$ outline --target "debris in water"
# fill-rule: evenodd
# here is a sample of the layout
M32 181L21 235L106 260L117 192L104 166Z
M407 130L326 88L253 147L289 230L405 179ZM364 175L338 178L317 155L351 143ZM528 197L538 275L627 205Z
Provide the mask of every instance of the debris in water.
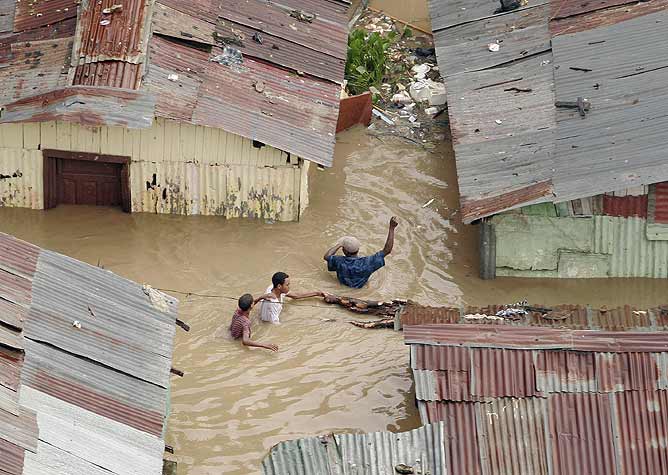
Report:
M435 198L430 199L429 201L422 205L422 208L425 208L432 204L435 200Z
M394 121L384 114L375 108L373 110L372 108L372 113L377 117L378 117L383 120L383 121L389 125L395 125Z
M394 328L394 318L389 318L387 319L383 319L365 322L361 321L349 321L349 323L360 328L370 329L385 328Z

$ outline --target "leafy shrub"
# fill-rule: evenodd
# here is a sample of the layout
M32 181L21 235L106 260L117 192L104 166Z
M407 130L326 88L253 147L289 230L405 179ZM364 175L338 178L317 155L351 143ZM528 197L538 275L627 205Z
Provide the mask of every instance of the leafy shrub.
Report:
M371 33L367 36L364 30L356 29L349 35L348 50L345 76L348 81L348 90L354 94L359 94L368 90L370 86L378 86L382 82L386 68L386 52L396 35L391 31L386 38L375 32Z

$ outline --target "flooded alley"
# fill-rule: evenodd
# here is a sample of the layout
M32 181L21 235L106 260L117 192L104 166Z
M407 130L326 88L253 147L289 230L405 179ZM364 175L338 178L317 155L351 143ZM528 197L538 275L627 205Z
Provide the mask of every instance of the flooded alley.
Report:
M362 330L347 323L351 315L339 308L329 307L317 299L287 303L279 326L269 326L254 321L254 339L279 345L279 353L245 349L225 334L238 296L247 291L257 295L269 285L272 273L281 269L291 275L293 290L321 290L360 297L384 299L395 297L409 298L426 305L508 303L525 298L534 303L587 303L612 306L627 303L645 306L664 302L668 284L663 280L581 280L499 279L483 282L477 278L477 228L460 225L457 212L457 188L451 151L445 144L433 151L390 137L372 137L361 127L339 134L333 169L310 171L310 207L299 223L277 223L216 218L124 213L115 209L62 206L48 212L0 208L0 230L155 287L216 297L174 294L181 299L180 316L193 327L190 333L177 332L173 366L186 372L185 378L172 378L171 414L166 442L174 446L179 462L179 475L257 474L263 456L279 441L334 431L408 430L418 426L407 351L400 334L387 330ZM364 254L382 248L391 214L400 218L395 248L384 269L375 274L366 288L354 291L343 290L325 268L322 254L339 236L350 233L360 238Z

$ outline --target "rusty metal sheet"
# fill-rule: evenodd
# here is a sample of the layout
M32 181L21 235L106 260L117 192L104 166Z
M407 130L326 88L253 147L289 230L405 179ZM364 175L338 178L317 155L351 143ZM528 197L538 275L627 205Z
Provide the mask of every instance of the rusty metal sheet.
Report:
M155 291L157 300L153 303L139 285L104 270L49 251L42 251L33 285L33 298L28 320L24 326L25 337L48 343L69 352L92 360L164 388L169 387L169 380L176 313L177 300ZM77 320L81 328L72 325Z
M14 16L15 12L16 0L0 0L0 35L13 32Z
M454 27L458 25L475 22L492 18L499 7L499 5L482 0L428 0L432 28L432 32L436 33L441 30ZM550 0L540 0L534 3L528 4L527 8L521 8L510 12L510 14L515 13L548 4ZM506 13L499 16L509 15Z
M621 307L609 309L605 307L598 308L593 310L593 322L596 327L604 330L617 331L623 331L631 329L651 328L652 324L648 311L642 310L638 310L628 305Z
M235 69L210 61L206 64L202 85L200 86L192 122L198 125L222 128L227 131L265 143L325 166L331 166L335 141L335 132L339 103L339 86L333 83L288 73L268 64L250 59L245 59L242 69ZM213 47L212 58L222 53L222 49Z
M553 474L574 475L608 474L615 465L614 439L610 406L607 395L586 393L582 394L569 394L564 393L551 395L548 403L549 421L549 429L551 441L551 465Z
M5 348L0 348L0 385L17 392L19 385L21 368L23 363L23 354L17 351L13 351Z
M103 86L126 89L138 89L141 81L142 65L113 60L114 61L103 61L78 65L75 69L72 85L99 86Z
M546 428L547 403L545 399L537 398L499 398L489 403L479 403L475 405L478 426L483 473L496 474L529 475L548 475Z
M26 1L15 1L16 7L14 21L14 31L19 32L27 30L37 29L42 27L51 28L56 24L63 21L77 16L77 8L80 1L74 0L36 0Z
M631 390L652 390L657 388L659 378L656 358L654 354L648 353L596 353L596 375L599 392L617 392Z
M545 393L570 393L593 392L598 392L595 354L569 351L536 351L535 356L536 386L538 391Z
M560 349L580 351L613 352L668 352L668 332L623 332L561 329L496 325L483 326L471 325L443 324L441 325L423 325L405 326L404 331L404 339L407 344L420 343L453 346L517 349Z
M163 420L167 410L168 393L166 389L143 381L44 344L28 340L25 346L26 356L21 375L22 384L100 415L159 437L163 434Z
M668 74L665 52L668 48L668 36L661 25L668 21L668 9L660 12L635 18L616 24L552 38L556 101L572 101L579 97L586 97L593 107L584 120L574 109L557 109L557 131L554 185L557 199L563 201L625 188L661 182L668 179L668 165L665 160L666 137L665 131L668 126L668 118L665 114L664 98L668 96ZM598 89L591 85L599 84Z
M0 322L17 329L22 329L27 315L27 308L17 304L12 301L2 297L0 297Z
M431 345L417 345L411 345L411 366L413 369L432 370L465 371L471 371L471 350L467 348L435 346Z
M495 398L507 396L511 397L528 397L537 395L533 357L532 352L501 349L483 348L473 348L471 352L472 361L471 366L471 394L485 398Z
M4 233L0 233L0 268L4 269L15 274L30 278L34 275L40 250L37 246L18 239Z
M0 438L6 441L16 445L26 450L35 451L37 446L38 430L35 412L22 406L18 416L0 409Z
M647 218L648 195L619 197L607 195L603 195L603 215L622 217L634 217L632 216Z
M409 325L433 323L433 324L442 323L457 323L460 319L460 312L459 308L447 307L433 307L423 306L409 301L403 309L400 317L402 325Z
M36 122L62 120L89 126L121 126L131 128L143 128L150 127L153 122L155 106L155 97L147 92L105 87L76 86L53 90L34 96L27 97L6 105L2 118L0 122L6 123L17 122Z
M220 18L216 30L218 38L241 38L241 45L236 45L243 55L261 59L296 71L338 83L343 82L346 59L341 58L312 49L311 45L301 45L280 37L265 33L260 30L224 20Z
M22 475L24 463L25 449L5 440L0 437L0 473L6 473L10 475Z
M340 3L323 0L285 0L279 3L269 3L256 0L228 0L222 4L217 12L222 20L241 24L299 45L345 60L347 56L347 5ZM290 16L291 10L301 10L309 14L315 14L316 18L312 22L300 21Z
M31 303L31 280L0 268L0 298L18 305L27 306Z
M154 6L152 20L152 25L153 33L195 42L212 45L215 44L214 33L216 30L215 23L203 20L197 17L180 11L159 1Z
M653 204L652 215L653 223L664 224L668 224L668 182L654 184L653 195Z
M149 3L144 0L126 0L121 3L123 9L107 14L103 11L119 3L115 0L83 0L78 22L74 61L87 62L111 60L119 60L132 63L140 62L145 52L146 44L144 26L147 14L146 7Z
M209 57L208 53L166 39L156 35L151 40L149 50L150 62L144 82L144 88L156 95L156 116L191 122L199 90L203 80L203 73Z
M557 13L557 17L550 22L550 31L552 35L573 34L583 31L623 22L641 16L664 10L668 7L668 0L653 0L645 2L631 2L623 0L598 0L594 2L580 2L576 0L568 0L564 2L560 0L551 0L553 14ZM566 6L566 10L577 13L565 16L560 7L561 3ZM576 11L582 9L582 14ZM600 8L604 2L606 5Z
M15 43L11 45L11 61L9 65L0 69L0 81L3 85L0 95L0 105L4 105L10 102L48 90L67 86L70 59L72 48L72 38L63 38L59 39L31 42Z
M532 312L530 321L532 325L560 328L585 329L593 329L588 317L589 313L587 307L580 305L570 305L561 305L549 306L553 311L546 314L538 312ZM554 316L559 316L559 318L554 318ZM564 316L566 318L560 318Z
M0 346L4 345L5 346L12 349L21 350L23 349L23 339L20 333L13 329L0 325Z
M662 474L668 472L668 415L668 391L626 391L610 395L612 407L613 424L617 440L617 464L620 468L619 473L624 475L647 474Z
M431 402L419 401L418 404L423 424L443 421L445 430L445 452L449 473L460 473L470 475L482 475L475 407L474 403L466 402Z

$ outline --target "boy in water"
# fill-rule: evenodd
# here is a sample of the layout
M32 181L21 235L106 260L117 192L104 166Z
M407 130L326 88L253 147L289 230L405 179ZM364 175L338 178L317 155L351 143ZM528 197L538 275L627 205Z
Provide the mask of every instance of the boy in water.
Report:
M276 272L272 277L272 285L266 289L266 294L255 300L258 301L263 300L260 309L260 319L265 322L276 324L280 323L279 317L282 310L284 301L286 296L292 299L301 299L315 297L325 297L327 294L321 291L304 292L300 293L290 291L290 278L285 272Z
M241 339L243 345L245 346L263 348L276 352L278 350L278 346L274 344L263 344L251 340L251 323L249 315L251 309L256 302L250 294L243 294L238 301L238 308L234 313L230 327L231 336L236 340Z

